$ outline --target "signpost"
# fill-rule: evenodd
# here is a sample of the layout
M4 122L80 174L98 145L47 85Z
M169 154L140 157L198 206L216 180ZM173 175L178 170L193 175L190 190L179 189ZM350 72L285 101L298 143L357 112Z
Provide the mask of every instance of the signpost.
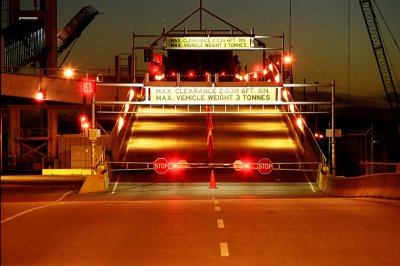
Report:
M153 166L153 168L156 172L158 174L165 174L169 169L169 162L164 158L158 158L154 161Z
M268 174L272 171L273 167L273 163L272 162L269 158L261 158L257 163L257 167L258 171L262 174Z
M96 92L96 82L92 80L84 80L82 83L82 92L84 95L91 96Z

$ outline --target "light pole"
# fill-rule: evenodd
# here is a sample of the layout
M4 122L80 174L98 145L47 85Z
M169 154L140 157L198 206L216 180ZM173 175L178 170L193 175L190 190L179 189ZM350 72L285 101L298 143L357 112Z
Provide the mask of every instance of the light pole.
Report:
M335 176L336 176L336 150L335 131L335 90L336 84L334 79L332 82L332 109L331 116L332 114L331 121L332 138L331 141L331 150L332 154L331 157L331 161L332 175Z
M91 115L92 125L90 129L88 129L88 137L91 148L91 159L90 161L91 175L95 175L95 149L97 138L97 133L95 115L95 100L96 86L96 82L93 80L89 80L88 72L87 70L85 71L86 75L86 79L82 81L82 90L83 94L87 96L91 96ZM72 69L68 68L64 70L64 76L68 78L72 78L74 74Z
M87 80L84 84L84 91L89 95L91 95L91 112L92 126L90 130L89 128L89 141L91 148L91 165L90 163L91 170L91 174L95 176L95 149L97 137L97 133L95 115L95 103L96 83L93 81Z

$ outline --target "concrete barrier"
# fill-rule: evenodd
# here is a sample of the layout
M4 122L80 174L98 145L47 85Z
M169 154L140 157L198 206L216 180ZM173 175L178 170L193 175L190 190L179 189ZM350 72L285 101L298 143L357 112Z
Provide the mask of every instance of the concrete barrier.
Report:
M333 196L344 197L376 197L392 199L400 199L400 173L385 173L381 174L375 174L356 177L347 178L343 177L339 177L325 176L326 180L324 185L319 188L326 193Z
M60 176L77 175L85 175L83 176L91 175L91 169L80 169L75 168L77 169L42 169L42 175L56 175Z

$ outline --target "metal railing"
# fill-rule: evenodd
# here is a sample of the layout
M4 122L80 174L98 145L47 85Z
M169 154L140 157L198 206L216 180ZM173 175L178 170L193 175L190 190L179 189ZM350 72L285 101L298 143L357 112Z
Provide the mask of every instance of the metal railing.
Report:
M361 174L370 175L368 174L387 173L400 173L400 162L398 163L377 162L361 161L360 164L360 170Z
M234 169L239 171L242 170L258 170L257 163L217 163L197 162L193 163L187 162L168 162L169 169ZM154 162L129 162L123 161L111 162L106 162L108 167L109 171L114 172L131 171L135 171L154 170ZM315 172L319 171L319 162L274 162L272 170L283 171L294 171L311 172Z

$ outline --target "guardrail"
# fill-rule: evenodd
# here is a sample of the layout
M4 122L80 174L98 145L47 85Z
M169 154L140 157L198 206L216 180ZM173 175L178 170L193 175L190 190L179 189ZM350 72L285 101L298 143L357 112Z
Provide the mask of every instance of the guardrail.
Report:
M282 94L287 94L282 97L282 99L289 103L293 102L293 104L282 106L281 109L283 110L288 123L292 130L298 143L302 150L303 160L306 161L317 161L321 164L319 167L321 171L322 168L327 166L327 161L326 157L322 151L315 138L313 134L302 116L303 112L299 109L290 93L284 90ZM332 85L326 84L313 84L313 86L319 86L326 87ZM290 83L286 87L290 89ZM327 105L332 103L328 101ZM305 87L310 85L304 84Z
M377 162L362 161L360 163L361 174L362 173L366 175L381 173L400 173L400 162L398 163Z

